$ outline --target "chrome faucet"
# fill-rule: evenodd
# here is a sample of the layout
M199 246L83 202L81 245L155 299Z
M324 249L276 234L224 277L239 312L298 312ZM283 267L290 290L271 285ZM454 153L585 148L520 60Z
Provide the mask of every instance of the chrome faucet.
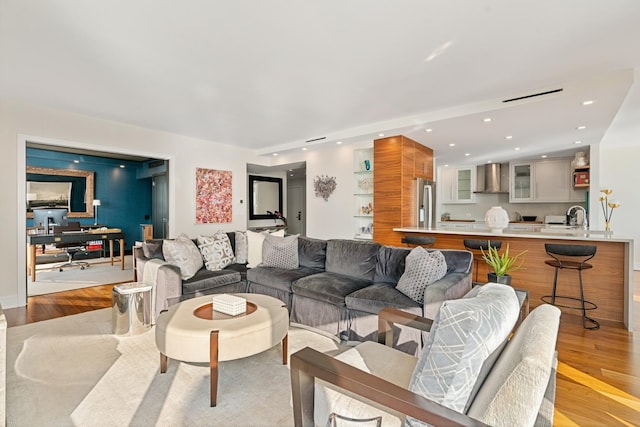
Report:
M589 229L589 225L588 222L586 209L583 206L577 205L570 207L565 215L569 216L571 215L573 210L576 209L582 210L583 214L583 218L582 229L586 231L587 230Z

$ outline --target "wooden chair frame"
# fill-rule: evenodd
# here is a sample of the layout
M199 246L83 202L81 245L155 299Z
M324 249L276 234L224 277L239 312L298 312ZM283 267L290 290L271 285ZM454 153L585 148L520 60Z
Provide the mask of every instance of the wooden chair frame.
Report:
M338 360L333 357L307 347L290 356L292 395L295 427L309 427L314 425L314 384L316 378L335 385L386 407L433 425L462 426L486 426L482 422L438 404L408 390ZM391 308L386 308L379 312L379 342L391 347L393 340L392 324L398 324L412 327L425 331L430 331L433 320Z

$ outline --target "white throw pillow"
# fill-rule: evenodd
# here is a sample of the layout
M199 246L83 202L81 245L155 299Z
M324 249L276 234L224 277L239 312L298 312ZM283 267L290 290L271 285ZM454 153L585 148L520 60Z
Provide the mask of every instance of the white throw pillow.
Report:
M252 268L256 267L262 263L262 248L264 240L267 234L272 234L270 235L284 237L284 229L271 233L266 232L268 231L260 232L255 232L247 229L248 255L248 262L247 267Z
M187 280L191 278L202 268L203 264L202 255L193 241L185 234L181 234L174 240L165 240L163 243L163 252L166 262L179 267L181 272L181 276L183 280Z
M445 258L441 251L428 251L418 245L407 255L405 263L405 271L400 278L396 287L399 291L406 295L418 303L424 303L424 295L426 287L432 283L444 277L447 272L447 267Z
M204 260L205 267L209 270L214 271L222 270L227 266L235 262L235 258L229 237L224 231L218 231L212 236L198 236L197 240L200 251Z
M236 263L242 264L246 264L248 261L248 250L247 233L243 231L235 231L235 251Z
M284 237L268 235L264 239L262 251L263 261L260 265L264 266L275 267L286 269L295 269L299 267L298 246L298 234Z

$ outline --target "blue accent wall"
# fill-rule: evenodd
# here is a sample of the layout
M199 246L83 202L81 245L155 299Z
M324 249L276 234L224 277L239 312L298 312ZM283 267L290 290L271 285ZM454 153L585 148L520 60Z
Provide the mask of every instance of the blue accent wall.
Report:
M140 224L150 223L152 211L152 178L137 179L137 170L143 168L143 162L123 160L45 150L41 149L27 148L26 153L26 162L27 166L63 169L89 170L94 172L94 198L102 201L97 211L99 223L111 228L120 228L125 234L125 248L130 250L136 240L141 240L141 229ZM70 220L78 221L83 225L89 225L94 224L96 218L70 218ZM33 226L33 220L27 219L27 226ZM74 163L75 159L80 163ZM121 169L120 165L126 166Z

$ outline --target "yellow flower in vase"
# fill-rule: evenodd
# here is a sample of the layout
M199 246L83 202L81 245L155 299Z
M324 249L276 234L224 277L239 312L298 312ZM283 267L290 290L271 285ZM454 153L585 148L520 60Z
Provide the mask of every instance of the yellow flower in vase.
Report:
M602 208L605 222L605 231L610 231L610 223L612 215L614 209L621 206L621 202L616 200L612 201L608 201L608 196L614 191L610 189L601 189L600 192L605 195L598 198L601 203Z

